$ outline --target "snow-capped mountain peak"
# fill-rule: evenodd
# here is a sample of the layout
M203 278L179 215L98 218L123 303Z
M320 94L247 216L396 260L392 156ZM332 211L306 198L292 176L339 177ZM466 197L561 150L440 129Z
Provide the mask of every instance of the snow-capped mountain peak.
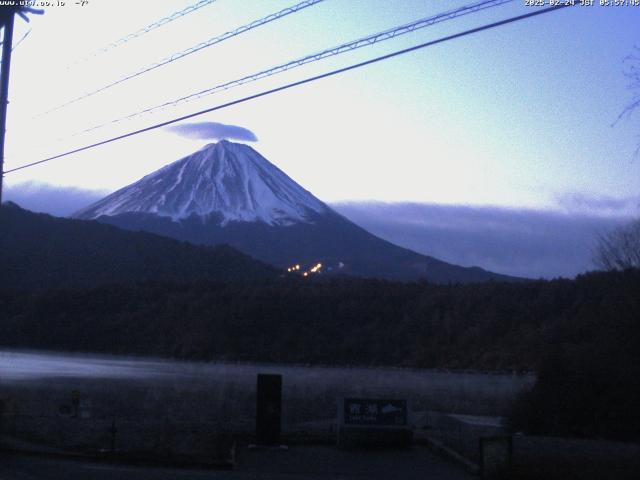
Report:
M93 219L103 216L114 216L126 213L147 213L170 218L177 221L194 215L203 217L218 216L222 225L232 222L263 222L270 225L288 225L300 222L311 222L314 214L322 214L329 211L328 207L249 146L222 140L217 143L209 144L192 154L168 165L119 190L75 214L76 218Z

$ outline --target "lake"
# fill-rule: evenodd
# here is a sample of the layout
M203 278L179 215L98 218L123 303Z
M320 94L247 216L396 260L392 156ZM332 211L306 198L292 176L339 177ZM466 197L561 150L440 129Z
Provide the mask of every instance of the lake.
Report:
M0 356L0 389L5 394L13 392L21 397L24 408L39 410L40 398L56 399L57 403L64 402L71 390L78 390L91 399L95 411L108 409L114 405L128 405L127 410L141 412L152 405L166 414L188 417L191 410L204 403L213 410L238 418L253 415L255 411L255 386L257 373L277 373L283 375L283 405L286 411L285 421L308 421L335 416L337 399L341 397L375 397L408 399L416 410L437 410L464 414L505 415L516 396L533 385L536 376L499 373L459 372L419 369L313 366L179 361L153 358L138 358L98 355L24 351L1 351Z

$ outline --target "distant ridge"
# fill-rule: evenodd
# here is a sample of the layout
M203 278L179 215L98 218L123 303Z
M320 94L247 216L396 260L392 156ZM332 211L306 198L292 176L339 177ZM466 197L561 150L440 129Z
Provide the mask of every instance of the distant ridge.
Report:
M223 140L205 147L156 171L77 212L74 218L91 219L136 231L142 230L198 244L209 245L228 244L262 261L283 268L294 264L309 265L321 263L325 274L340 274L401 280L413 280L421 278L440 283L463 283L496 280L512 281L517 279L473 267L460 267L400 247L376 237L339 214L294 181L250 146Z
M233 281L272 278L278 275L277 270L228 246L211 247L197 246L144 232L131 232L95 222L59 218L44 214L34 214L9 201L0 207L0 263L2 270L0 277L0 288L17 290L90 287L108 284L128 284L145 281Z

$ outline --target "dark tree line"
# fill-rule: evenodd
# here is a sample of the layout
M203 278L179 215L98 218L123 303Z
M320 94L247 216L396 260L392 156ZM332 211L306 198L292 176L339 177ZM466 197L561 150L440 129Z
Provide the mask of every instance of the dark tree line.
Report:
M607 345L621 353L635 337L622 333L636 332L640 316L640 274L636 269L622 272L594 273L567 280L444 286L421 283L400 283L376 280L341 279L310 281L283 279L245 283L146 283L133 286L113 285L84 290L65 290L0 294L0 344L4 347L163 355L172 357L214 360L219 359L335 364L385 365L483 369L534 369L540 365L545 352L560 348L571 356L589 348L595 354Z
M640 308L640 269L586 274L571 280L441 286L424 282L402 283L374 280L340 279L325 280L279 279L244 283L150 283L106 286L90 289L23 292L0 292L0 348L26 348L164 356L186 359L276 362L340 365L368 365L487 370L537 370L540 377L534 390L522 398L513 414L514 427L532 432L638 439L640 424Z
M136 286L110 286L87 290L67 290L3 295L0 299L1 342L4 346L101 352L164 355L178 358L297 362L302 363L346 364L493 369L533 368L545 335L543 326L546 318L571 305L575 295L570 282L535 282L528 284L488 284L472 286L438 286L418 283L406 284L372 280L302 281L291 279L259 283L211 283L189 284L149 283Z

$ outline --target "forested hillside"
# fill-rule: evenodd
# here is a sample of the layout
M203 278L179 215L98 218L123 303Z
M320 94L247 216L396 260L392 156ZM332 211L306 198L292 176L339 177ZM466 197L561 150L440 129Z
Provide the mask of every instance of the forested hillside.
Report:
M1 342L3 346L102 352L163 355L185 358L344 364L490 369L534 369L546 352L560 349L570 357L585 351L596 353L609 344L619 355L630 354L637 343L640 312L640 271L618 273L593 273L571 280L444 286L427 284L348 279L339 280L287 279L249 283L150 283L133 286L108 286L92 289L2 295L0 302Z
M59 288L83 288L108 284L128 284L148 280L174 281L213 280L231 281L236 280L251 280L276 277L278 271L227 246L213 247L197 246L147 233L126 231L96 222L64 219L42 214L35 214L10 203L0 207L0 263L2 270L0 277L0 288L17 290Z

